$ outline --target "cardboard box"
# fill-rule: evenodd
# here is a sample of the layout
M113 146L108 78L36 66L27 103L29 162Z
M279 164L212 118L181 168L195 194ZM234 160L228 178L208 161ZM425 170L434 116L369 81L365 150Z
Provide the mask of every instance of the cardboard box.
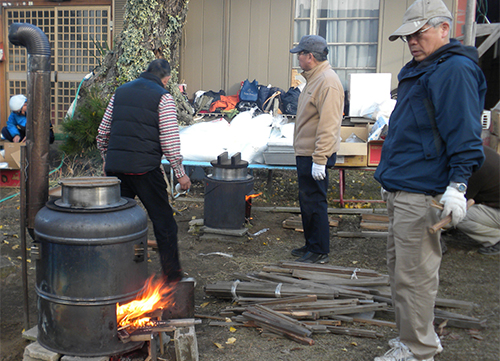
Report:
M8 169L20 169L20 147L25 145L24 143L20 143L2 142L4 154L0 153L0 162L8 162Z
M366 140L368 136L368 127L366 126L345 127L341 127L341 136L342 140L337 155L336 166L354 167L360 167L367 166L367 145ZM366 142L364 143L346 143L345 141L353 133L360 138Z
M380 162L383 143L383 140L376 140L378 141L374 141L368 142L368 156L367 165L370 166L375 166L376 168Z

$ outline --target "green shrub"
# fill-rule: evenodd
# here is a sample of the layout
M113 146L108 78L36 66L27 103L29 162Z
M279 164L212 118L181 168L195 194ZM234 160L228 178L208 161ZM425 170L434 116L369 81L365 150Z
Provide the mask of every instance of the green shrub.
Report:
M97 87L94 87L89 90L80 100L77 106L73 117L68 117L62 125L62 129L65 136L64 142L59 148L68 155L74 155L92 153L97 153L96 138L99 126L108 103L108 99L104 99L99 93Z

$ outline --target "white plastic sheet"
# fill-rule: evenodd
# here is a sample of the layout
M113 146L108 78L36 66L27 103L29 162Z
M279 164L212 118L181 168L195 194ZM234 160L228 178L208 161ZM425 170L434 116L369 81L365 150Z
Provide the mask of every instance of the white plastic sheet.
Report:
M226 151L231 156L240 151L242 159L251 163L264 163L263 153L266 149L271 132L274 119L271 114L263 114L253 117L254 110L240 113L229 124L225 119L221 118L214 121L198 123L180 130L181 148L181 153L185 160L200 161L211 161L217 158L218 155Z

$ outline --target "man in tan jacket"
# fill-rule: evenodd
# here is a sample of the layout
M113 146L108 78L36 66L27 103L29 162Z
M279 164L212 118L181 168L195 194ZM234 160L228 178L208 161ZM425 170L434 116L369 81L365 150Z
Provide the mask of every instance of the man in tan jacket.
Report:
M326 166L334 166L336 159L336 153L340 146L340 130L343 113L344 91L338 76L331 67L327 60L328 49L325 39L316 35L307 35L302 38L297 46L289 51L297 54L302 73L307 83L299 96L295 126L294 141L299 187L299 197L305 240L305 246L292 250L292 255L299 257L297 261L309 263L328 263L329 245L330 241L327 202L328 174L326 170Z

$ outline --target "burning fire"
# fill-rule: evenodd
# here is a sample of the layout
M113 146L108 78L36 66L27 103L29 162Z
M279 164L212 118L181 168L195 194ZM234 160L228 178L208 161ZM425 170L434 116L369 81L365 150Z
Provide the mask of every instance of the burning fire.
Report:
M142 292L139 296L140 298L123 305L116 304L118 328L132 327L136 328L146 326L151 319L151 312L173 305L173 290L164 280L154 280L152 275L147 281Z
M247 220L248 221L252 219L251 216L251 211L252 199L261 195L263 193L261 192L257 194L245 195L245 202L246 200L245 207L245 217Z
M251 203L251 199L259 196L262 195L262 192L261 192L257 194L245 195L245 201L249 202L250 201Z

